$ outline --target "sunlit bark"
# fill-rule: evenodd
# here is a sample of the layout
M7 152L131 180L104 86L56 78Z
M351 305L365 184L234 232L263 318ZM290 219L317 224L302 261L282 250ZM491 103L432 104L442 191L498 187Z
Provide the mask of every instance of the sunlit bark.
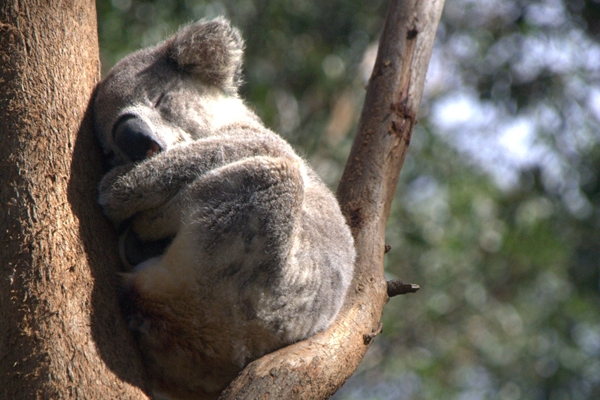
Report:
M86 110L93 88L99 77L99 54L94 1L41 1L4 1L0 6L0 203L2 210L0 227L0 399L40 398L45 399L74 398L93 399L144 398L142 369L130 335L118 311L114 281L117 263L114 234L96 204L96 185L102 172L101 152L95 143Z

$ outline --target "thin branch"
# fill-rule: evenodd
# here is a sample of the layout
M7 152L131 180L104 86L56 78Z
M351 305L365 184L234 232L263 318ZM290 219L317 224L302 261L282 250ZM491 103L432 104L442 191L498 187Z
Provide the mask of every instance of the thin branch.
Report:
M389 298L399 295L417 292L420 288L420 286L416 284L406 284L400 280L391 280L387 282L387 293Z

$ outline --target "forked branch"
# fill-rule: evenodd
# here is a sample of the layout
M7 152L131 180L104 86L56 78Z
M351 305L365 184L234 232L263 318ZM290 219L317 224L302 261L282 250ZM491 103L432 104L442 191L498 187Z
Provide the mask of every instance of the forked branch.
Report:
M338 199L353 232L358 253L354 280L343 309L333 326L313 337L265 356L248 365L223 393L219 399L324 399L336 392L357 367L373 339L381 330L380 320L383 308L388 299L388 287L383 273L384 239L385 227L399 174L410 140L422 94L425 77L444 0L393 0L389 8L375 66L369 84L356 138L338 190Z

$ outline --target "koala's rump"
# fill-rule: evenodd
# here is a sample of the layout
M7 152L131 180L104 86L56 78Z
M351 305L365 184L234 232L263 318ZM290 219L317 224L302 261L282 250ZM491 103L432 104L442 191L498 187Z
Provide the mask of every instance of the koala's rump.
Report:
M210 392L220 390L250 361L289 343L281 333L281 321L273 316L281 304L278 283L285 274L285 266L290 254L294 229L302 207L303 185L298 159L255 157L224 166L204 175L184 189L189 207L183 213L179 231L163 256L151 259L136 268L130 282L135 301L145 321L141 337L142 348L156 370L152 374L160 381L194 390Z

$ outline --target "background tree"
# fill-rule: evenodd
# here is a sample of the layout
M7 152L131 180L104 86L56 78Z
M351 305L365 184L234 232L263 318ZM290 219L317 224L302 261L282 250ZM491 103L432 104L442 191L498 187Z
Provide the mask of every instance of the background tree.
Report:
M386 237L393 250L386 255L388 277L399 277L422 285L419 294L389 301L384 311L384 331L375 341L357 373L337 395L338 399L468 398L529 399L594 399L600 397L599 193L600 47L598 42L600 6L595 0L448 0L439 28L418 123L404 166ZM333 187L339 179L357 121L375 44L382 28L385 2L329 1L155 1L115 0L99 4L99 28L104 70L129 51L155 42L187 20L225 14L241 27L248 42L244 96L272 128L303 148L312 165Z

